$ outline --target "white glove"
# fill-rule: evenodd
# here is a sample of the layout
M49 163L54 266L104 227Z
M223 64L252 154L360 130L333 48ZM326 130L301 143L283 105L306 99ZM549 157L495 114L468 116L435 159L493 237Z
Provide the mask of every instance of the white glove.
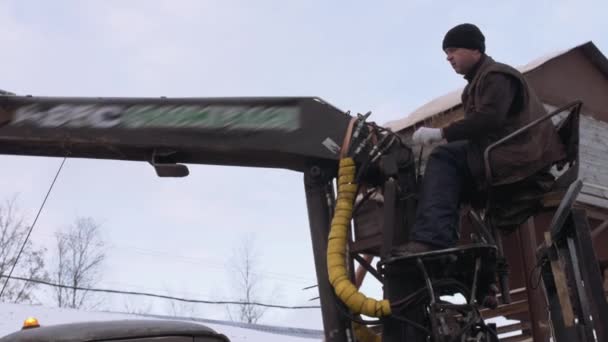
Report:
M421 127L415 131L413 135L413 140L414 144L418 144L427 145L439 141L443 139L442 130L438 128Z

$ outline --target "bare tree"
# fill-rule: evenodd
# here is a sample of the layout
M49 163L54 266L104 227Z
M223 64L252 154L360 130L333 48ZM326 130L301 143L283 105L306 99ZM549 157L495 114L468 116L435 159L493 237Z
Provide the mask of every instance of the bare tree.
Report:
M14 280L10 280L6 278L16 261L14 273L12 274L24 278L47 280L48 276L44 268L44 255L47 249L41 248L36 248L30 240L25 245L18 262L17 257L29 230L29 226L24 223L24 217L20 214L16 204L16 199L14 196L12 199L4 201L0 206L0 273L3 277L0 283L0 288L6 284L1 300L9 302L20 303L31 303L35 300L33 291L37 288L37 284L31 282Z
M57 264L52 276L57 283L71 288L55 288L55 298L59 307L80 308L89 303L91 299L90 292L76 289L91 287L100 276L102 264L105 258L105 243L101 237L100 226L90 217L76 218L74 223L64 232L56 233Z
M179 301L170 300L168 304L168 310L169 315L176 317L197 317L197 311L195 305L192 303L187 303Z
M230 319L248 323L257 323L265 312L265 308L251 304L260 300L261 290L261 283L257 272L258 264L258 258L255 249L255 240L251 235L244 238L239 246L234 250L230 268L233 272L234 282L234 287L237 292L238 300L244 303L237 306L236 310L232 310L228 309L228 314Z
M139 315L143 315L152 313L153 306L151 302L145 301L138 301L140 300L133 301L127 296L123 304L124 308L123 311L130 314Z
M165 305L166 309L165 310L166 314L171 316L178 317L196 317L198 312L196 304L192 303L184 302L176 300L168 300ZM181 297L190 297L185 290L181 290L181 295L177 293L179 291L174 291L167 285L164 286L164 291L168 296Z

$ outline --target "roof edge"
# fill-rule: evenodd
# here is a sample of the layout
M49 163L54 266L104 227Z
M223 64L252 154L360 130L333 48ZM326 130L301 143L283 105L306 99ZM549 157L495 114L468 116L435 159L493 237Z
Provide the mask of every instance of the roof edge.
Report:
M455 90L434 99L419 107L403 118L389 121L383 125L395 132L399 132L403 130L442 114L459 108L462 104L459 96L453 94L461 92L464 87L460 87ZM549 62L576 50L581 50L586 57L605 75L608 77L608 59L591 40L568 49L553 52L535 59L526 64L516 67L521 73L525 75L535 70ZM441 100L446 101L445 105L438 110L433 111L432 107L434 102L440 102ZM411 116L418 116L417 118Z

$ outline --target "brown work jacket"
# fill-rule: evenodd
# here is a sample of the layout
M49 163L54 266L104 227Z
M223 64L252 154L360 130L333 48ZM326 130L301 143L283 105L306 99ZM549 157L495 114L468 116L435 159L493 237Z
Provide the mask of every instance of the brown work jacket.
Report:
M462 99L465 115L464 119L444 128L444 135L448 141L463 139L467 131L472 133L466 138L469 142L468 164L474 177L482 184L486 183L483 153L488 146L547 113L541 101L519 71L507 65L496 62L490 57L484 55L469 78L469 82L462 94ZM551 120L548 120L492 150L489 160L492 172L493 185L514 183L534 174L565 157L564 147ZM499 73L505 81L505 95L513 100L506 113L478 113L476 104L486 100L485 103L501 102L499 98L490 100L482 98L484 95L497 97L495 93L484 92L485 83L493 73ZM487 130L480 128L480 120L485 116L486 121L490 117L500 117L500 123Z

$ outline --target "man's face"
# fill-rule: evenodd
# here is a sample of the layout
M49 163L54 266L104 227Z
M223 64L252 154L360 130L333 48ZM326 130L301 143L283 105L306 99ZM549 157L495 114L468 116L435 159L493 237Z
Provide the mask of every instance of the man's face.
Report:
M473 50L464 48L455 48L449 47L445 49L446 57L447 61L451 64L456 73L460 74L465 75L470 71L479 60L482 54L477 50Z

